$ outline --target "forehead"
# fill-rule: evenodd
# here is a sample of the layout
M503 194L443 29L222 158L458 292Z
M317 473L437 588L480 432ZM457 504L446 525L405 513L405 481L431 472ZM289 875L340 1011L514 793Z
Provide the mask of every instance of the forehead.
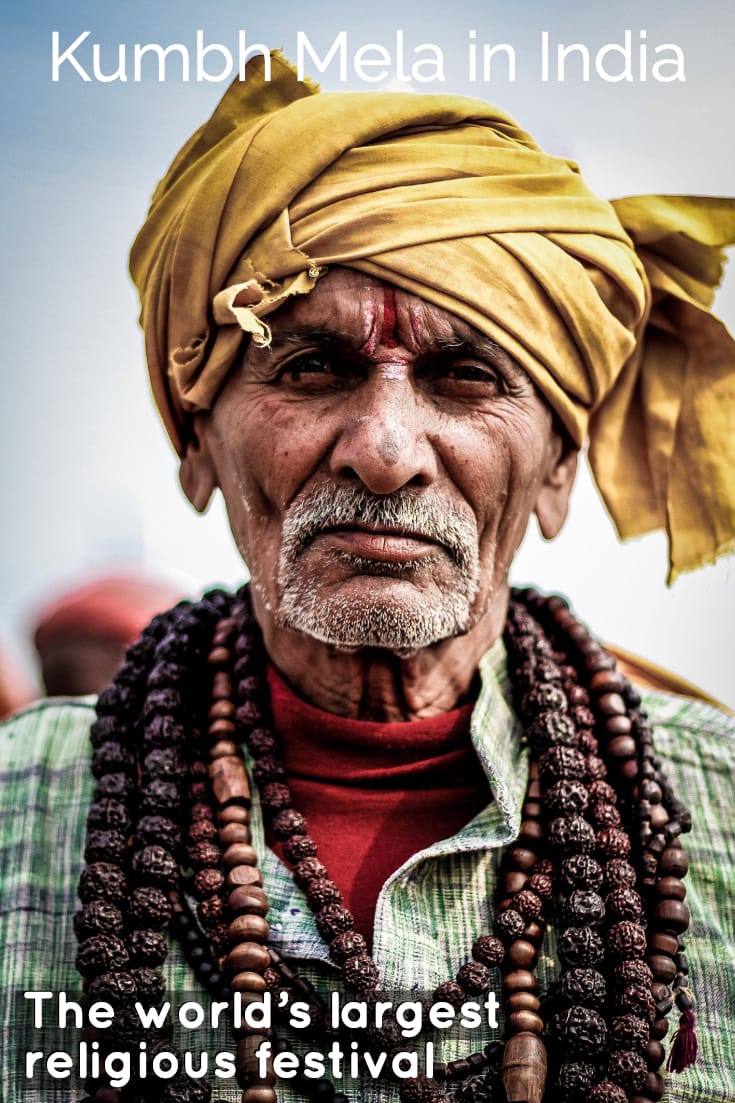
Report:
M407 347L428 347L435 337L469 339L481 336L474 328L442 308L360 271L336 267L321 278L311 293L294 297L286 303L268 319L275 341L303 332L326 332L343 337L347 343L362 346L377 336L395 338Z

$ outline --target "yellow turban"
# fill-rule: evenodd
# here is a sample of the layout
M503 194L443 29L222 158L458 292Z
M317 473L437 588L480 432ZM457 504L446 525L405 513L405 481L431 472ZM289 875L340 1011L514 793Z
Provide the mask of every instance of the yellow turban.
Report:
M175 447L185 451L188 415L211 408L247 333L260 344L270 340L266 316L291 294L308 293L329 265L347 265L386 280L450 311L499 343L524 367L579 447L589 433L591 470L622 538L663 528L669 538L671 578L735 547L735 344L724 326L708 309L722 270L722 247L735 241L735 200L641 196L608 203L589 191L573 163L546 155L509 117L482 101L455 96L372 93L317 94L274 54L270 80L265 80L262 57L250 62L245 82L234 82L210 119L183 148L159 186L131 254L131 271L141 296L141 317L154 396Z

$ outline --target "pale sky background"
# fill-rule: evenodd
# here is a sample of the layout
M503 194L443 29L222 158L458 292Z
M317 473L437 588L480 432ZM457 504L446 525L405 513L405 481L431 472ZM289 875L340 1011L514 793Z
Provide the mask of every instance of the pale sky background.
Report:
M323 54L340 30L347 30L349 51L373 41L394 52L396 29L404 29L409 65L418 44L435 43L443 50L447 82L418 85L420 92L456 91L494 101L511 113L551 152L579 160L589 184L608 197L649 192L732 194L735 171L731 125L734 95L735 6L728 0L624 0L606 5L528 0L455 0L440 10L421 1L305 4L170 1L84 2L6 4L0 20L3 216L0 232L1 296L6 353L0 368L0 459L3 532L0 554L0 639L26 664L28 620L49 595L92 573L126 565L175 580L190 594L213 582L238 583L244 575L218 502L204 520L191 512L178 488L175 459L149 400L135 296L127 274L126 255L156 182L183 141L210 113L226 85L180 82L174 66L168 81L85 83L67 65L58 84L51 81L51 36L57 30L65 47L86 29L100 45L103 71L115 70L117 44L182 42L194 51L196 30L234 50L240 28L248 39L293 53L299 29ZM579 614L602 636L671 668L735 707L731 636L735 597L732 559L664 588L666 551L661 535L620 546L590 481L581 476L565 533L550 546L531 533L516 563L515 578L569 594ZM637 78L642 28L651 60L655 46L673 42L684 50L686 83L656 83L648 65L645 83L540 82L539 43L543 29L558 43L584 42L593 52L608 43L623 42L625 29L631 30ZM478 42L509 42L516 50L518 79L468 82L466 49L473 29ZM735 271L718 302L732 329L735 318ZM354 76L342 85L335 67L319 78L324 89L368 88ZM91 69L89 44L77 56Z

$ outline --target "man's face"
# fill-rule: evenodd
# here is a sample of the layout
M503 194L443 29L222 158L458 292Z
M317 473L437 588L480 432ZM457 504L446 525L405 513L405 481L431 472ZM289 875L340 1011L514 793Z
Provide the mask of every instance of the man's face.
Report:
M407 654L468 631L505 595L506 573L532 513L547 497L556 494L562 449L549 412L524 371L487 338L445 310L354 270L334 269L309 295L296 297L270 317L273 340L269 348L249 346L209 414L196 420L202 450L187 462L209 468L224 494L234 537L249 568L261 606L279 627L294 629L341 648L372 646Z

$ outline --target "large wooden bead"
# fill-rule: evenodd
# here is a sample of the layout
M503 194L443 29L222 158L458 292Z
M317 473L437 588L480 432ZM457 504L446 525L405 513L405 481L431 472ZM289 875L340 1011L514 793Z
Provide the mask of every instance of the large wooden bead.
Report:
M251 832L249 826L244 823L231 822L225 824L220 828L219 835L220 842L223 846L227 847L235 843L251 843Z
M507 1006L510 1012L522 1011L523 1010L538 1012L541 1006L539 998L532 993L525 991L518 991L511 994L507 1000Z
M242 992L250 992L260 994L265 993L267 986L264 976L252 970L245 970L233 976L230 982L230 986L233 991Z
M229 870L226 879L227 886L232 889L242 885L251 885L262 886L262 875L257 866L249 865L238 865Z
M657 904L655 910L655 918L664 930L677 934L681 934L688 929L690 921L690 914L687 906L683 901L667 898L663 898Z
M522 969L517 969L508 973L503 977L502 984L503 991L507 993L512 993L520 991L524 991L534 993L538 992L538 981L534 974L528 970Z
M210 747L209 754L211 759L231 756L240 757L240 750L239 745L230 739L219 739ZM215 735L210 729L210 734Z
M529 849L518 846L513 846L508 853L508 859L518 870L525 871L529 870L535 865L537 858L536 853Z
M610 756L617 761L625 761L635 757L637 753L637 746L633 737L628 735L617 735L612 738L608 744L607 751Z
M249 971L263 972L270 964L270 957L267 947L259 943L251 942L243 942L233 948L227 958L227 965L232 973L237 973Z
M665 1037L669 1029L669 1023L667 1018L661 1018L654 1022L651 1028L651 1037L655 1040L660 1041Z
M529 941L521 939L510 944L507 951L506 959L509 964L520 969L531 969L535 966L537 958L537 951L535 946Z
M238 626L238 621L236 616L228 616L220 619L217 623L213 639L213 644L229 644L233 637L234 633Z
M230 651L227 647L221 646L214 646L208 655L208 663L213 666L225 666L230 663L232 656Z
M663 796L661 787L659 783L645 777L641 782L639 788L639 795L641 799L649 801L653 804L657 804L661 802Z
M621 692L625 685L625 681L621 673L615 670L603 670L594 674L590 680L590 687L595 694L603 694L606 692Z
M669 985L675 979L677 971L676 966L672 958L664 954L652 954L647 957L648 963L656 980Z
M541 923L537 920L532 920L527 924L523 933L525 939L537 945L540 943L543 936L544 929Z
M677 953L679 948L677 939L674 935L663 932L656 932L649 938L649 950L667 954L673 957Z
M277 1094L272 1088L266 1087L249 1087L244 1090L242 1096L242 1103L277 1103Z
M639 768L637 757L635 756L621 763L619 766L619 771L622 777L631 782L635 782L638 776Z
M600 713L604 716L625 715L626 709L625 703L621 695L615 692L609 692L601 695L598 699L597 706Z
M658 1041L654 1039L650 1039L646 1047L644 1055L649 1069L655 1071L662 1065L665 1057L665 1051L663 1045Z
M219 810L218 817L218 821L221 827L232 823L236 823L242 825L248 825L250 821L250 814L248 809L243 806L233 804Z
M543 1021L539 1015L528 1009L514 1011L509 1015L508 1024L511 1032L515 1034L523 1032L529 1032L536 1035L540 1035L543 1031L544 1025Z
M235 715L236 709L234 704L230 700L221 699L214 702L210 708L208 716L210 720L225 719L232 719Z
M256 914L245 914L236 917L229 925L229 933L232 941L253 941L265 943L269 935L269 925L263 917Z
M686 897L686 887L680 878L672 876L666 876L660 878L656 883L656 892L658 896L681 901Z
M540 823L531 819L522 821L519 836L522 841L534 843L539 842L545 838L545 833L544 829Z
M659 834L669 822L669 815L663 804L654 804L651 810L651 827L654 832Z
M679 846L669 846L663 851L660 861L660 873L662 877L667 876L684 877L688 870L688 859L684 850Z
M223 740L232 740L236 731L236 725L231 719L219 718L212 720L208 727L208 734L212 739ZM240 752L240 747L236 744L237 751Z
M229 846L223 855L223 864L229 868L242 865L256 866L258 859L257 851L250 844L239 842Z
M596 641L588 637L587 641L580 648L585 657L584 665L587 672L591 674L604 670L613 670L615 667L615 660L608 654L603 649Z
M209 766L209 774L215 798L219 804L238 801L242 803L248 802L250 798L250 787L242 760L235 756L226 756L213 760Z
M662 1098L664 1091L664 1082L661 1076L655 1072L649 1071L643 1086L643 1090L647 1098L655 1103Z
M229 894L228 901L229 906L235 915L252 914L265 917L269 909L268 899L264 891L256 885L242 885L236 888Z
M528 879L528 874L522 871L518 870L506 873L501 876L499 889L502 896L511 895L523 889Z
M232 697L233 687L232 680L229 674L225 671L219 671L214 675L212 687L212 696L214 700L223 699L229 699Z
M632 731L632 724L630 720L627 716L615 715L606 718L604 724L605 731L609 737L622 736L630 735Z
M523 1032L512 1035L506 1042L502 1062L502 1080L507 1103L541 1103L544 1094L547 1066L546 1049L542 1041L536 1034L529 1032Z

